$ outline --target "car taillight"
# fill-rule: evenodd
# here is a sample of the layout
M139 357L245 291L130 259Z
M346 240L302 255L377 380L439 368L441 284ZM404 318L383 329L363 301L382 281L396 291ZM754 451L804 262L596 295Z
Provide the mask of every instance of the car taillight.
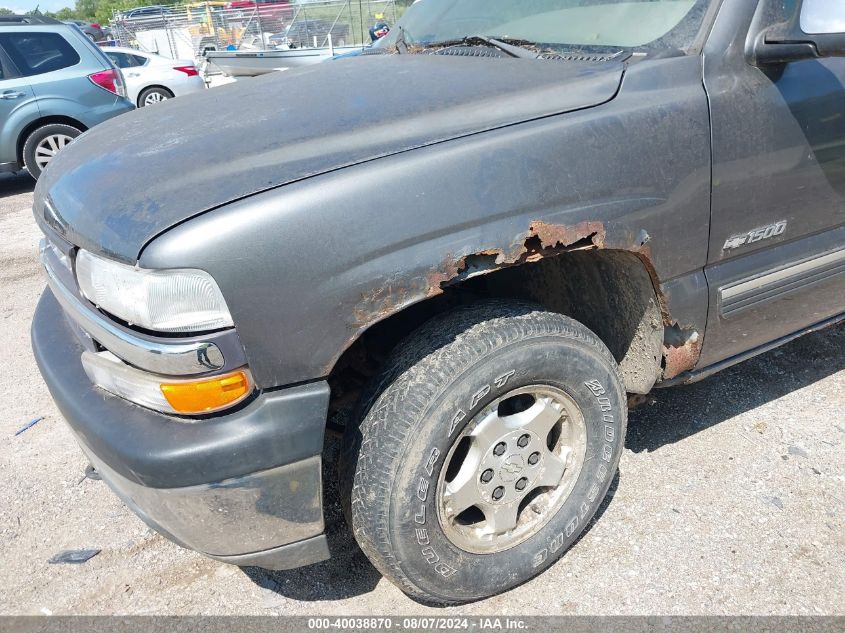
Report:
M95 29L101 29L101 26L97 23L93 23L89 25Z
M111 69L102 71L89 75L89 79L96 85L120 97L126 97L125 85L121 74L119 70L113 68Z
M198 76L199 72L195 66L177 66L172 69L185 73L188 76Z

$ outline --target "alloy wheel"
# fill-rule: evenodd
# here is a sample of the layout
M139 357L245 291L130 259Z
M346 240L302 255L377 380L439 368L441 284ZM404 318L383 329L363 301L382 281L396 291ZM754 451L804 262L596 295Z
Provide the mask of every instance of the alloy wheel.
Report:
M74 139L66 134L53 134L46 137L36 146L35 153L35 158L38 168L43 171L57 153Z
M454 545L473 553L490 554L508 549L532 537L555 515L573 489L585 461L586 449L586 424L583 415L574 400L561 389L545 385L536 385L512 391L488 405L471 420L450 450L439 478L437 494L439 519L445 534Z
M153 91L146 95L144 99L144 106L153 105L162 102L169 99L169 97L163 93L157 91Z

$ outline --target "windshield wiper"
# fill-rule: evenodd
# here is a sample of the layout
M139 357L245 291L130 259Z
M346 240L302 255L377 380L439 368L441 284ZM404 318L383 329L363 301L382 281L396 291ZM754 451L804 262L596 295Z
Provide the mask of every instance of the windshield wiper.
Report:
M483 35L469 35L458 39L421 44L420 46L424 48L429 48L438 47L445 48L463 45L469 46L481 44L497 49L512 57L527 59L538 59L539 53L526 47L511 44L499 39ZM520 43L529 44L529 42L520 41Z
M488 45L498 49L512 57L526 59L536 59L540 56L536 51L520 46L508 43L499 39L481 35L465 36L462 41L469 44L474 41L480 41Z

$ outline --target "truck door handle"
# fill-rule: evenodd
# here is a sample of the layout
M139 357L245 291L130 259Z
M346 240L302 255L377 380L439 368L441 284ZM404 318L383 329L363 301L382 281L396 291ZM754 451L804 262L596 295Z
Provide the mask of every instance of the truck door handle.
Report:
M16 92L6 91L0 94L0 99L8 100L20 98L25 96L25 93L21 92Z

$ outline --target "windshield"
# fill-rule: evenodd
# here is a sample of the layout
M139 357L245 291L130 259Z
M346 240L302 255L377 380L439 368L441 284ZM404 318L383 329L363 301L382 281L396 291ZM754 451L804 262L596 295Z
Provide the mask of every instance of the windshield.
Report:
M379 43L380 47L396 45L397 39L411 47L459 41L466 37L480 35L503 40L541 44L553 49L673 49L688 50L694 45L708 10L719 0L417 0L408 10L391 33Z

